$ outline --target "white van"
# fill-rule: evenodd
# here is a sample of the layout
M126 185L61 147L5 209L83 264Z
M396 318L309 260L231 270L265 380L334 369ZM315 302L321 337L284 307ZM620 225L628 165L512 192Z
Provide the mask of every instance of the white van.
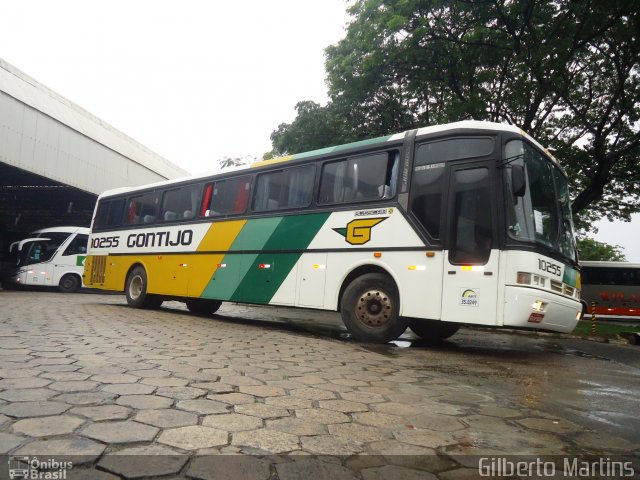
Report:
M81 227L57 227L42 229L31 233L28 238L12 243L9 248L11 266L5 281L12 285L22 285L56 287L62 292L68 293L77 291L83 286L82 277L86 255L89 229Z

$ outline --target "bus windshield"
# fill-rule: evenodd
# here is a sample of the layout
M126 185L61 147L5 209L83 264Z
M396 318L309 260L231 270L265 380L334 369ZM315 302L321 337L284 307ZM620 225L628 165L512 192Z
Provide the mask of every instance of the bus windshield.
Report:
M69 237L70 233L62 232L50 232L48 233L37 233L35 237L44 237L40 240L36 240L30 241L23 246L22 250L16 251L12 254L12 261L16 267L20 267L49 261L63 242Z
M567 179L557 166L547 157L522 140L514 140L507 143L504 157L509 160L505 177L507 235L512 239L536 244L544 249L553 251L572 261L577 261L572 215ZM514 193L512 171L514 166L519 166L524 169L526 188L523 194Z

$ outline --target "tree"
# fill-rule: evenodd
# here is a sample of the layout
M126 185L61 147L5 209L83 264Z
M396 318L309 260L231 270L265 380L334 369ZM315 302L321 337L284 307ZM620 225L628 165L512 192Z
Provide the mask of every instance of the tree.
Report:
M316 117L329 116L339 128L336 136L319 139L320 146L365 138L425 125L465 119L500 121L515 124L553 150L569 175L574 196L573 209L583 229L600 216L630 220L630 214L640 210L640 64L640 11L635 0L484 0L357 0L349 8L352 19L342 40L326 49L326 64L330 101L326 107L316 107ZM299 140L314 134L305 128L306 112L300 112L292 124L282 125L273 133L274 147L293 130ZM297 142L295 147L307 146L306 142Z
M334 144L343 143L342 129L342 123L337 116L333 115L333 110L311 101L303 101L296 104L297 118L292 124L281 123L276 131L271 134L271 138L274 152L281 155L318 149Z
M579 255L580 260L609 261L625 261L626 259L621 247L617 245L612 245L597 241L588 237L582 237L577 240Z

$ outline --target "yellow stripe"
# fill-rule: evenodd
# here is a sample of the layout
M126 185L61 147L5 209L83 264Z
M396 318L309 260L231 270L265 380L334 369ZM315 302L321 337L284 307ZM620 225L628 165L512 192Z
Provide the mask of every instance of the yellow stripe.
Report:
M233 221L218 222L211 225L207 233L198 246L197 251L218 251L227 252L248 220L235 220ZM224 254L216 254L214 255L196 255L192 256L192 265L189 266L189 295L199 297L202 293L211 279L217 269L217 265L222 262Z
M290 156L285 156L276 158L274 159L266 160L255 162L251 164L251 168L252 168L284 162L292 160L295 157L292 155L288 155Z
M188 268L189 274L188 292L189 296L200 297L218 266L222 261L224 254L217 254L213 255L191 255L191 263Z
M248 220L233 220L213 223L198 246L197 251L227 251L230 247Z
M97 287L109 290L123 291L125 287L126 275L132 265L139 263L143 265L147 273L149 293L180 296L200 296L224 257L224 253L216 254L181 254L167 255L148 253L147 254L107 256L105 284ZM212 224L197 249L198 252L211 251L227 252L246 223L246 220L216 222ZM86 267L89 273L92 263L92 257L88 255Z

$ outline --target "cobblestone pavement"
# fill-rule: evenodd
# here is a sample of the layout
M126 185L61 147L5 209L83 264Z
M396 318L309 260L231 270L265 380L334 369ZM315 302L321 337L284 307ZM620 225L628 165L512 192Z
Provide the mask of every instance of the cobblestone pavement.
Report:
M371 480L400 478L455 479L474 478L478 472L478 455L623 455L636 463L640 445L637 429L599 428L589 405L598 389L583 382L581 387L570 384L559 400L552 381L562 369L567 380L581 383L580 375L596 375L619 382L637 402L640 380L637 369L574 355L569 361L536 345L520 354L517 344L501 353L466 346L493 334L471 330L448 348L423 346L415 348L361 345L335 337L338 329L319 322L326 335L306 331L304 320L294 324L264 321L277 310L224 304L218 315L209 318L190 315L175 301L156 311L128 309L122 296L0 291L0 454L16 456L71 456L75 467L67 472L67 478L138 478L143 477L292 479L306 477ZM598 397L621 402L614 385ZM0 464L0 478L8 475Z

